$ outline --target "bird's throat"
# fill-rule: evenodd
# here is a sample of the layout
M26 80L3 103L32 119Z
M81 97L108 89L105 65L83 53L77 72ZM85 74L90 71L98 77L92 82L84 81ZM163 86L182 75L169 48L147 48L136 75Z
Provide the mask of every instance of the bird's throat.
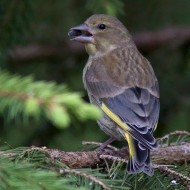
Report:
M88 54L91 55L95 56L96 55L100 56L105 55L105 54L110 52L117 48L119 46L113 45L111 45L106 43L105 42L103 46L97 45L99 44L91 43L87 43L86 45L85 43L85 48Z
M95 44L89 43L88 42L85 46L85 48L88 54L91 55L95 55L97 53L97 49Z

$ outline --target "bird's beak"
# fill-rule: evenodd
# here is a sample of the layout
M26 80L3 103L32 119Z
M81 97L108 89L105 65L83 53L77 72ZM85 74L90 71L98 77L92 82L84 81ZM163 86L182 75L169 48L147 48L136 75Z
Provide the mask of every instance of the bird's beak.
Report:
M93 41L93 36L90 30L90 27L85 23L84 23L80 25L72 28L69 30L68 34L71 40L80 41L78 42L87 43L92 43Z

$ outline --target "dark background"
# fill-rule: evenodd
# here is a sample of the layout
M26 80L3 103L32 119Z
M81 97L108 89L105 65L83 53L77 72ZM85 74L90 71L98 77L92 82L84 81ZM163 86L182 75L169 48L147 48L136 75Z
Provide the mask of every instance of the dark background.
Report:
M114 0L107 1L93 0L86 1L72 0L38 0L34 1L24 0L0 0L0 61L1 69L5 69L11 72L12 74L17 73L23 76L32 74L36 80L55 81L60 84L65 83L70 90L83 92L85 101L89 101L82 83L82 71L88 57L83 46L75 42L70 42L67 34L69 29L74 26L82 23L91 15L97 13L102 13L111 14L118 17L126 26L134 37L134 39L139 49L151 62L160 84L161 108L160 118L156 133L157 137L176 130L190 130L190 20L190 1L186 0L128 0L124 1ZM0 137L2 142L7 142L11 147L36 145L37 146L45 146L67 150L76 150L81 148L81 141L104 141L108 138L99 128L95 121L80 122L74 119L69 128L62 130L55 127L48 121L36 122L30 121L26 123L11 121L6 122L2 116L0 122Z

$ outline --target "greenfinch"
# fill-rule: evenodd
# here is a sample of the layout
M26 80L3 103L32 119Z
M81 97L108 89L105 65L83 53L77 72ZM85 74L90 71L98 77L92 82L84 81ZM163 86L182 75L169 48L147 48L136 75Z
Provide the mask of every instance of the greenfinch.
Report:
M90 17L81 25L71 28L68 34L72 40L84 43L86 51L89 55L88 60L83 72L83 81L91 103L96 105L103 111L103 117L98 120L98 124L103 131L111 137L105 144L105 146L115 140L125 140L128 142L129 158L127 169L128 173L136 174L137 173L143 172L150 176L154 175L154 170L150 158L150 150L156 149L158 145L156 139L152 136L158 122L160 106L159 97L159 88L158 81L152 68L149 62L138 50L131 36L125 26L116 18L108 15L101 14L97 14Z

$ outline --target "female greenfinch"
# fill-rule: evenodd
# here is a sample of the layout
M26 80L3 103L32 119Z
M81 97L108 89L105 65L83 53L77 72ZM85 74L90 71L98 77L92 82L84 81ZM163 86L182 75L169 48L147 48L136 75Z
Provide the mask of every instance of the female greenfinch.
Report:
M160 107L159 98L159 87L157 79L149 62L137 49L133 41L131 36L126 28L117 18L108 15L98 14L90 17L81 25L71 28L69 32L69 35L72 40L78 41L84 44L89 57L88 61L84 69L83 76L84 85L87 91L90 101L101 109L104 115L98 122L99 125L102 130L111 137L109 143L115 140L120 140L124 139L128 141L129 155L129 161L127 167L127 171L130 173L136 173L143 172L148 175L152 176L154 172L150 159L150 150L157 148L157 142L153 135L153 133L157 125Z

